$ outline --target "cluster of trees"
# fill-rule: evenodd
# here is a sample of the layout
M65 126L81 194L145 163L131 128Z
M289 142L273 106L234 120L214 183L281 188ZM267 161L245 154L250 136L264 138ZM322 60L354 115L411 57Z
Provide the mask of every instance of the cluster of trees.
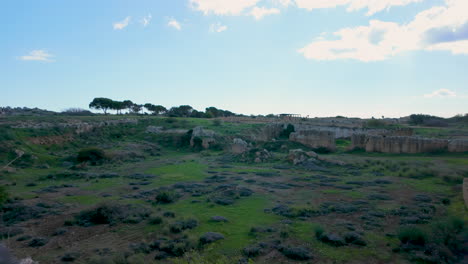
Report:
M94 98L94 100L89 104L89 108L98 110L102 110L104 114L108 114L109 110L113 110L117 112L117 114L122 114L122 110L128 110L128 113L135 114L139 114L144 109L154 115L163 115L171 117L182 117L205 118L227 117L237 115L229 111L218 109L214 107L209 107L205 109L205 112L196 110L192 106L188 105L183 105L176 107L172 107L168 109L161 105L155 105L150 103L142 104L136 104L129 100L119 101L115 101L111 99L107 98Z

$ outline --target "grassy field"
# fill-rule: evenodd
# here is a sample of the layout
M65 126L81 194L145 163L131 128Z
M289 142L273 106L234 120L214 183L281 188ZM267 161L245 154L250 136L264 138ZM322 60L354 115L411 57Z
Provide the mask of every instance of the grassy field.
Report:
M14 158L16 148L27 154L12 165L14 170L0 171L0 182L10 198L3 202L0 188L0 239L18 257L31 257L41 263L247 263L462 263L466 255L467 211L463 201L461 183L468 174L468 155L447 153L406 155L348 152L349 140L337 140L338 152L319 155L327 161L314 160L317 169L288 163L286 157L289 150L298 146L278 141L282 148L255 142L255 148L271 148L269 159L259 163L232 155L227 144L221 149L199 151L191 148L183 135L146 134L147 126L161 126L165 129L192 129L199 125L216 132L224 144L236 137L248 138L249 134L257 133L262 124L221 123L208 119L137 117L139 123L100 127L81 134L75 133L73 128L54 129L12 128L15 124L48 122L63 123L73 120L84 122L98 122L123 119L117 116L70 117L62 116L16 117L0 120L0 160L3 165ZM459 130L416 128L417 135L449 137ZM93 158L103 156L99 162L77 162L78 153L90 148L95 152ZM404 230L409 227L413 231L409 234Z

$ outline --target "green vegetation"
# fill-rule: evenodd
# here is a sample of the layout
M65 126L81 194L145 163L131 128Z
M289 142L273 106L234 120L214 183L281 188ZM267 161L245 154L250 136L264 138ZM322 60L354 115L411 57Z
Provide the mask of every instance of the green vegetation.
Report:
M204 114L185 106L167 110L147 103L145 107L153 115L141 115L142 110L134 105L128 109L132 115L56 115L7 117L0 122L0 158L4 164L17 157L17 149L26 153L6 170L0 172L0 236L14 253L20 256L26 249L38 262L47 263L71 259L77 263L202 263L210 264L242 263L346 263L350 261L384 263L457 263L465 253L463 243L467 233L467 216L461 186L464 177L468 176L466 153L392 154L346 152L351 143L349 139L337 139L338 152L322 154L306 163L294 165L286 160L291 150L301 148L307 152L311 149L287 139L295 127L289 124L282 134L283 139L266 142L255 141L255 136L266 125L260 122L230 122L224 119L209 118L228 116L229 112L209 107ZM203 149L203 137L193 137L193 129L199 126L215 132L215 141L222 147ZM229 151L233 138L241 138L249 144L249 151L238 156ZM42 124L71 123L70 119L91 124L107 124L79 130L72 125L57 127ZM451 135L453 127L440 127L430 132ZM255 161L256 152L269 153L270 159ZM35 124L30 127L12 128L17 124ZM107 110L125 111L112 104Z

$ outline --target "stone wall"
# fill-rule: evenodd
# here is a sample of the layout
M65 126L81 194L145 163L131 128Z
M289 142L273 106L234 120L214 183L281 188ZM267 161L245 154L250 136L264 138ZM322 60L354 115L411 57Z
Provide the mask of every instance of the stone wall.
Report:
M310 130L327 131L335 133L335 139L341 139L350 138L356 134L380 135L391 136L413 136L413 129L409 128L385 129L373 129L357 128L353 128L337 126L321 126L298 124L294 124L295 130L296 132L301 131Z
M320 148L322 147L332 151L336 150L335 135L334 133L329 131L309 130L305 130L296 132L290 134L289 140L292 141L297 142L312 148Z
M455 140L450 140L448 146L448 151L451 152L468 152L468 140L458 139L453 139Z
M438 139L417 137L397 136L380 136L360 134L352 135L352 148L359 148L364 149L368 152L397 153L424 153L441 151L458 152L468 152L468 140L454 140Z

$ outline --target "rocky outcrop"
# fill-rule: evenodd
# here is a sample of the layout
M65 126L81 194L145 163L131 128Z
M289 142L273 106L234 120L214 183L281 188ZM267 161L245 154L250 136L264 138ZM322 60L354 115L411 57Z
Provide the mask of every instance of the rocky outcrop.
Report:
M216 139L215 138L216 134L214 131L210 130L203 129L202 127L195 127L193 130L191 139L190 140L190 146L192 147L196 147L199 143L203 149L208 149L212 144L216 143Z
M73 121L66 123L56 123L42 122L38 123L34 122L23 122L19 124L12 126L12 128L19 128L38 129L61 128L70 128L75 129L75 134L80 134L92 131L94 128L98 128L108 126L112 126L125 124L129 124L134 125L138 124L138 120L134 119L126 118L128 119L109 120L98 122L89 122Z
M264 149L255 152L254 161L255 163L259 163L268 162L272 157L272 156L268 150Z
M280 123L276 124L269 124L262 127L259 132L254 135L253 134L253 139L257 141L262 141L267 142L279 137L281 133L284 129L284 124L278 124Z
M294 132L290 134L289 140L300 143L311 148L325 148L333 152L336 148L335 138L335 134L329 131L309 130L304 130L302 131Z
M417 137L389 136L378 136L358 134L352 136L352 149L359 148L364 149L368 152L397 153L424 153L441 151L458 152L463 152L468 151L468 140L449 140Z
M146 130L146 133L155 134L172 134L181 135L185 134L190 130L184 129L164 129L164 127L148 126Z
M249 149L249 144L245 141L239 138L235 138L233 141L233 143L231 146L231 152L235 154L241 154L247 152Z
M308 152L304 151L301 149L297 149L293 150L290 150L287 158L288 162L292 163L294 165L302 164L304 162L312 158L315 159L319 158L318 157L317 153L316 153L312 151Z
M456 139L454 140L450 140L448 146L448 151L451 152L468 152L468 140Z
M318 126L312 125L294 124L295 130L297 132L309 130L327 131L334 133L336 139L350 138L354 135L359 134L375 135L396 136L413 136L413 129L409 128L384 129L376 129L356 128L333 126Z

